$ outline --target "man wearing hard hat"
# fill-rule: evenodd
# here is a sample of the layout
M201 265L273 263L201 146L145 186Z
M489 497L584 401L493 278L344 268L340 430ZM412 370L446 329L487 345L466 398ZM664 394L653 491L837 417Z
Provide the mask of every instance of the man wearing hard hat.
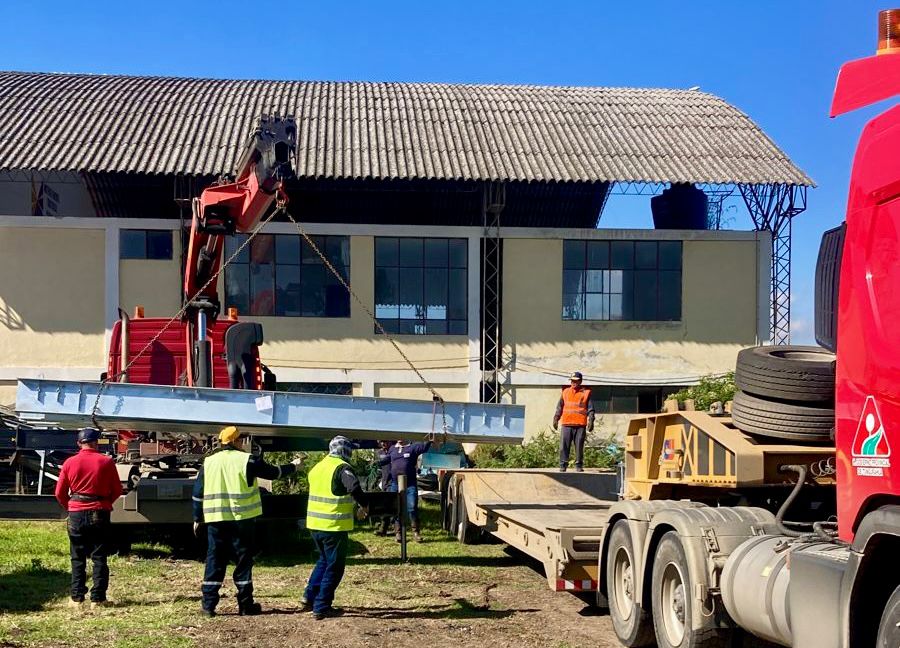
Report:
M196 535L200 524L205 522L207 527L208 548L204 577L201 588L203 615L214 617L230 554L234 550L236 563L232 576L237 590L238 611L240 615L258 615L262 607L254 601L252 575L255 526L255 518L263 514L257 479L278 479L294 473L304 460L299 458L286 465L277 466L267 463L260 457L246 452L237 445L241 435L235 426L227 426L219 434L220 447L206 456L195 483L193 493L194 530Z

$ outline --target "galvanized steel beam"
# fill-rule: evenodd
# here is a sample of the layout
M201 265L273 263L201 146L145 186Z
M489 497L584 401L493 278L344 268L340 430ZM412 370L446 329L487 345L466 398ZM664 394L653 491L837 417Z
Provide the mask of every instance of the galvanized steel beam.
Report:
M386 398L165 386L119 383L108 383L103 387L95 417L102 426L115 429L177 434L216 434L224 424L237 425L252 435L295 438L326 438L341 433L358 440L443 438L441 405L432 402ZM91 425L93 408L101 383L95 382L22 379L18 382L16 409L21 418L70 429ZM524 405L469 403L445 403L447 441L520 444L524 437Z

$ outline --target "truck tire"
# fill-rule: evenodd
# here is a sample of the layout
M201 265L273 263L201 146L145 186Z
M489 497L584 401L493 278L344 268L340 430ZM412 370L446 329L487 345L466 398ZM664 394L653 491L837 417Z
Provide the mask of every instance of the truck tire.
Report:
M731 634L726 630L717 629L696 631L692 628L693 585L684 549L676 531L669 531L663 535L657 547L652 570L651 599L655 634L658 648L718 648L730 645Z
M735 375L735 383L738 388L748 394L780 400L816 403L833 403L835 386L835 355L822 348L813 346L788 346L759 346L741 350L738 354Z
M454 506L456 511L455 522L456 520L455 528L457 540L462 544L470 545L478 543L481 535L481 529L469 521L465 504L465 499L463 481L458 481L456 488L456 495L454 499Z
M734 425L739 429L749 434L779 439L817 443L821 442L826 443L831 441L831 436L835 423L834 409L829 408L783 403L759 398L738 390L734 397L731 414Z
M606 582L609 611L616 634L621 644L629 648L638 648L652 645L654 641L654 631L651 617L639 604L635 599L635 586L639 580L634 561L635 554L631 534L626 520L619 520L612 528L607 552L606 571Z
M900 585L893 592L886 604L880 620L876 644L876 648L895 648L900 645L900 611Z

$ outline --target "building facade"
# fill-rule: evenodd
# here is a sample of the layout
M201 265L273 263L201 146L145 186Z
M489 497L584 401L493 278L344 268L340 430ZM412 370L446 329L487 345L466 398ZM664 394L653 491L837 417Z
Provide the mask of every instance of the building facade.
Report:
M122 311L156 317L172 315L181 307L182 263L191 198L230 166L255 115L275 109L300 115L296 181L288 187L293 211L321 252L354 290L353 299L289 221L270 222L225 269L218 283L224 306L264 325L263 362L276 373L280 389L401 398L432 397L369 315L373 315L445 400L464 401L497 398L525 405L528 435L547 429L567 374L578 369L592 388L602 434L619 433L629 414L656 410L670 391L732 369L738 349L770 340L773 236L767 229L598 229L612 187L650 184L650 196L673 184L804 187L812 183L743 115L717 98L702 93L616 89L259 82L249 90L245 82L0 73L0 129L0 216L0 403L12 403L17 377L94 379L103 371L110 330ZM74 114L46 130L28 121L36 101L47 114ZM497 186L504 188L501 206L490 204ZM238 235L229 242L228 255L245 240ZM237 91L259 93L252 102ZM105 97L110 110L97 112Z

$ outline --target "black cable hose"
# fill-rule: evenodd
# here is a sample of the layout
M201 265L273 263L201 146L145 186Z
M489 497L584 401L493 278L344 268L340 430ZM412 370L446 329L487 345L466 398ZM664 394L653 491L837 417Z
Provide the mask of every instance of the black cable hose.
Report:
M780 466L780 471L785 472L789 471L797 473L798 477L795 486L776 514L775 521L778 530L784 535L792 537L800 537L806 534L787 528L784 521L784 516L791 505L798 495L804 484L806 479L808 470L807 466L803 465L790 464Z

